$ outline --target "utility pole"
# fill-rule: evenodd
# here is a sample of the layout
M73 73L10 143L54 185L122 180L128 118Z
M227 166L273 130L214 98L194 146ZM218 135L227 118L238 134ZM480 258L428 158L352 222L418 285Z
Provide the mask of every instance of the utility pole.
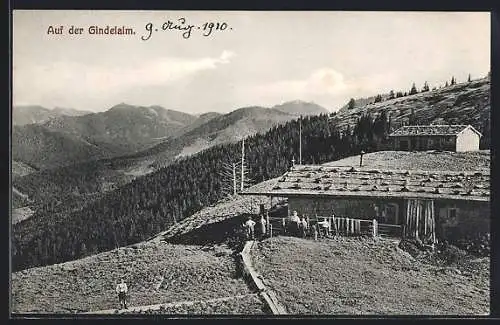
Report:
M237 194L237 190L236 173L236 164L234 163L232 164L233 180L233 195L236 195Z
M245 144L245 140L243 137L242 144L242 150L241 167L241 189L239 190L243 191L244 189L244 152Z
M301 123L302 121L302 115L300 115L299 124L299 165L302 165L302 135L301 137L302 131Z

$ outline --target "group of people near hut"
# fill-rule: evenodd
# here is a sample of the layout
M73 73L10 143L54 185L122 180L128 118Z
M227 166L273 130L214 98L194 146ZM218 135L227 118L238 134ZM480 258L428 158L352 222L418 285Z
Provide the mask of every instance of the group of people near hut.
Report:
M299 218L297 211L293 211L292 215L287 218L283 218L283 223L282 225L284 234L305 238L311 235L316 240L320 237L331 237L332 233L332 224L328 218L323 218L323 220L311 224L309 218L304 215ZM257 238L262 239L268 236L268 222L262 213L256 223L250 215L243 225L245 230L246 240L254 240Z
M318 237L331 237L331 228L332 226L328 218L322 218L324 219L313 224L310 224L309 218L304 215L301 217L299 217L297 211L293 211L292 215L287 218L289 219L283 219L283 226L285 234L287 234L304 238L309 235L313 236L317 240Z
M256 236L255 231L255 227L257 223L253 221L251 216L247 216L249 217L243 225L245 229L246 239L249 240L255 240ZM263 215L261 213L259 221L258 219L257 236L262 239L266 237L267 235L267 222Z

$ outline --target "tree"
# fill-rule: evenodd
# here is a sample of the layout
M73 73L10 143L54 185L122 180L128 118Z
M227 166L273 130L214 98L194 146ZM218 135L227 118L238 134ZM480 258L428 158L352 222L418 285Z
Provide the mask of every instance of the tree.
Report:
M351 98L348 103L348 109L353 109L355 106L355 100L352 98Z
M404 96L402 92L400 91L399 90L396 94L396 98L399 98Z
M454 76L452 76L451 83L449 84L454 85L456 84L456 80L455 80Z
M395 97L394 91L392 89L389 93L389 95L388 99L394 99Z
M471 82L471 75L469 72L468 78L468 82Z
M411 89L409 93L409 95L417 94L417 92L418 92L416 88L415 83L413 83Z
M448 87L449 86L448 81L446 81L445 86L446 87Z
M404 92L404 96L407 96L409 94L406 92Z
M422 92L426 92L429 91L429 87L427 81L425 81L423 86L422 88Z
M416 118L414 109L412 106L411 110L410 117L409 115L408 125L416 125Z
M374 102L374 103L381 102L382 101L382 97L380 94L376 96Z

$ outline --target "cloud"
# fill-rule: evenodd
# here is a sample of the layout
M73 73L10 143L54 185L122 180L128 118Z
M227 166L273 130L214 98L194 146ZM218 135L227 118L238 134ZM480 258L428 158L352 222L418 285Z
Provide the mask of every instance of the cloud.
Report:
M96 96L105 96L115 93L126 92L138 87L165 86L200 72L217 69L220 65L229 64L235 52L224 50L219 57L206 57L195 59L190 59L163 57L134 66L116 66L112 67L90 66L75 62L55 62L43 65L31 65L18 66L14 61L13 78L13 86L14 100L20 102L30 102L37 103L48 96L57 97L61 94L70 94L75 97Z
M334 69L327 68L324 68L313 71L306 79L284 80L257 86L254 91L264 96L283 95L287 97L292 96L299 98L312 95L326 95L324 94L334 95L342 93L347 89L347 85L342 74Z
M273 103L297 99L307 100L322 104L332 109L340 108L350 98L365 97L388 91L397 83L397 76L391 72L380 73L357 77L347 78L340 72L332 68L324 67L313 71L303 79L283 80L268 83L254 87L250 91L255 97L259 99L262 105L272 105Z

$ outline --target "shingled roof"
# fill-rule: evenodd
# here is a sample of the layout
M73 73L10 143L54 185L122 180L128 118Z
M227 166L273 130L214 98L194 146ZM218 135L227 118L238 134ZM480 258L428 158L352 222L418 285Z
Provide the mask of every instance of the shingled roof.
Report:
M404 126L398 129L389 135L390 137L397 136L420 136L437 135L452 136L457 135L465 129L469 128L481 136L481 133L474 128L470 125L427 125L423 126Z
M485 171L467 172L427 171L382 170L366 167L305 165L299 165L294 167L280 178L271 190L245 192L241 194L284 196L309 195L344 197L382 197L445 199L473 201L490 201L490 173Z

